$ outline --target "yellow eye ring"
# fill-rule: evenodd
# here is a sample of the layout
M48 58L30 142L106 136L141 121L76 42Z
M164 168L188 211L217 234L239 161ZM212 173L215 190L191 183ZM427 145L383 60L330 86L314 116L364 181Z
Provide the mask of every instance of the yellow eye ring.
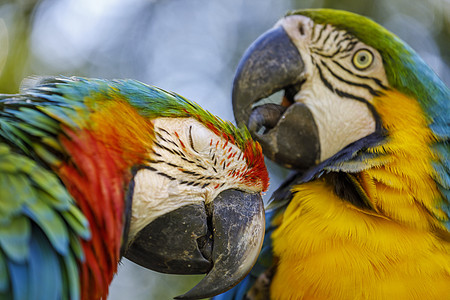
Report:
M373 61L373 56L372 52L366 49L361 49L357 51L356 51L354 55L353 54L352 62L355 68L359 70L364 70L371 66L371 65Z

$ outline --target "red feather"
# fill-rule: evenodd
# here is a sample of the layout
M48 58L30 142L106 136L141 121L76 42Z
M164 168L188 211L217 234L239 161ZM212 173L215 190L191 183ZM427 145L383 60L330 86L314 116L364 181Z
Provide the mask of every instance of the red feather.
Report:
M90 128L74 131L68 128L63 128L64 133L60 138L61 143L69 157L68 161L63 163L56 171L88 220L92 239L82 242L85 258L80 264L81 295L84 300L102 298L106 299L109 285L116 271L119 260L123 234L125 205L125 196L131 177L131 167L141 164L148 151L152 147L154 135L152 123L141 116L127 103L119 100L110 102L100 110L90 114Z
M61 138L61 142L72 159L72 161L61 166L58 172L68 190L76 200L79 206L89 221L91 233L91 240L82 243L86 259L81 265L81 288L83 292L83 299L97 299L101 297L106 298L108 291L108 286L117 270L117 264L120 258L120 250L124 224L125 192L131 177L128 165L123 159L121 154L102 143L90 131L81 131L76 134L70 130L66 130L67 138Z

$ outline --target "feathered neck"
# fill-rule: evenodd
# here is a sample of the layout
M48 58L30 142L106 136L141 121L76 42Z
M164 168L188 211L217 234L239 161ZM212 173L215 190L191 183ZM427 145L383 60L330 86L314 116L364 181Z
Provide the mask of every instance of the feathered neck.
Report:
M89 132L80 132L76 134L68 129L67 133L68 137L61 140L62 144L71 156L71 162L63 163L56 171L88 220L91 233L91 240L82 240L82 244L85 260L79 265L82 299L95 299L106 298L109 284L116 270L119 259L121 243L123 233L125 205L124 201L126 188L129 181L129 176L126 171L123 159L113 151L108 149Z
M89 221L92 239L82 242L85 258L80 268L82 299L96 299L101 297L106 298L109 284L117 270L117 265L120 259L120 251L123 241L125 222L125 214L131 204L131 193L128 189L132 175L131 167L142 163L151 144L153 129L151 122L138 115L125 101L114 101L100 110L92 113L88 122L89 126L84 129L75 130L64 127L60 142L68 156L68 161L62 163L56 170L61 179Z
M382 215L413 227L420 226L429 228L443 228L441 221L448 221L448 215L442 210L443 196L440 192L436 181L438 177L434 165L440 161L432 147L439 140L429 127L430 123L418 102L413 99L395 91L389 91L384 95L374 99L374 105L381 118L384 128L387 132L387 139L386 143L369 148L368 152L376 154L383 158L384 164L376 164L372 167L361 172L357 176L371 203L372 208Z
M440 140L429 127L430 123L417 101L398 92L390 91L373 101L387 134L384 143L364 149L363 156L355 155L353 159L328 168L329 173L306 183L294 184L291 203L272 221L277 228L272 234L273 250L278 263L276 272L271 285L271 295L283 299L317 298L328 299L365 298L368 294L375 299L384 299L388 295L401 299L419 295L423 298L438 298L447 293L449 264L443 263L448 261L449 234L445 226L448 216L443 208L447 203L439 187L439 173L435 167L442 162L434 147ZM340 185L343 178L351 178L344 189L354 189L367 203L367 207L352 203L344 194L336 191L336 182L330 182L330 177L340 175ZM407 278L412 278L399 284L391 278ZM405 265L414 267L405 269Z

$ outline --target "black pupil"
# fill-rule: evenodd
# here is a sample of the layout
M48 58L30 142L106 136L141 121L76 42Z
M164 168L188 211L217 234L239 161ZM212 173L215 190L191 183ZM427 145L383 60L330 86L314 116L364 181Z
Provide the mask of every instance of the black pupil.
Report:
M360 57L360 62L365 62L367 58L368 57L364 54L361 54Z

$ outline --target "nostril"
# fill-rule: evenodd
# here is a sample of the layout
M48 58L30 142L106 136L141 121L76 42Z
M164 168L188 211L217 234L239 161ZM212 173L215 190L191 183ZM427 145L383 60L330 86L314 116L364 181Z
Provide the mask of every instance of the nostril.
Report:
M305 34L304 27L303 23L299 23L298 28L298 29L300 33L300 35L304 36Z

